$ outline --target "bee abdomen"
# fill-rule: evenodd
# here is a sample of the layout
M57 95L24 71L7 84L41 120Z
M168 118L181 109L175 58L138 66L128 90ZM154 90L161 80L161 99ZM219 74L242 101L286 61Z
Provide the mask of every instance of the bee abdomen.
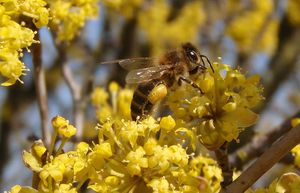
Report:
M133 97L131 104L131 114L132 120L137 120L137 117L143 118L144 116L149 114L150 113L153 106L154 105L150 102L148 97L150 93L157 84L159 82L155 81L151 81L151 82L143 84L138 85L138 86L135 91Z

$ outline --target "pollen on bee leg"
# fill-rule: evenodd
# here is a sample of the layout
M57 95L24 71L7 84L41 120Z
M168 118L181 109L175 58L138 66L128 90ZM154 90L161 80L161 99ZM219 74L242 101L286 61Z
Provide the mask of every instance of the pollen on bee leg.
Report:
M166 85L162 84L158 84L160 85L155 86L152 90L148 96L149 101L153 104L157 103L160 100L164 98L167 94L167 89Z

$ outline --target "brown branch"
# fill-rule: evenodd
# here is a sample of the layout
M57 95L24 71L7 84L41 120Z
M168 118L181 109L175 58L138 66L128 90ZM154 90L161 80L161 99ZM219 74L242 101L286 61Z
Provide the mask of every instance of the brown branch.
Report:
M268 133L257 137L252 140L252 142L241 148L237 151L243 152L247 157L241 158L236 154L230 156L230 161L233 166L239 169L240 169L250 161L255 158L261 155L266 149L270 147L272 143L276 141L279 138L286 133L292 128L291 124L291 120L296 117L300 117L300 111L298 111L298 112L289 118L284 121L278 128L274 129Z
M228 151L227 153L228 148L227 147L228 143L226 141L219 149L215 150L215 154L217 159L218 164L222 170L223 181L221 182L221 186L224 187L225 187L231 183L232 181L233 172L230 165L228 157Z
M35 79L36 93L38 101L39 109L40 113L41 123L42 139L46 146L50 145L50 140L51 136L47 125L48 121L48 110L47 93L45 77L45 73L42 66L41 53L41 44L34 44L32 49L33 63ZM39 39L39 31L37 34L37 38Z
M290 150L300 142L300 125L295 126L297 127L292 128L289 132L276 142L263 154L248 168L235 180L230 185L225 188L221 189L220 193L242 193L248 189L258 179L284 156L289 153Z
M77 129L76 137L77 141L81 139L83 134L84 110L82 98L82 87L78 84L74 78L72 71L70 67L66 61L65 61L61 63L61 68L63 76L70 90L72 96L73 104L73 108L74 124ZM61 57L65 57L65 49L67 49L63 46L60 46L59 50L60 56Z

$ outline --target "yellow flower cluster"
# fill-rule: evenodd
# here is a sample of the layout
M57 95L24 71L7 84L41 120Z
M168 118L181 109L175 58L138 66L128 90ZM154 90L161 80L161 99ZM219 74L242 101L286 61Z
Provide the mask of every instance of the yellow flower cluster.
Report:
M232 20L226 28L226 32L235 42L240 51L244 53L251 51L251 49L258 49L272 54L275 49L278 41L277 36L278 27L279 23L277 19L272 18L269 22L267 22L273 11L274 2L270 0L261 1L259 0L251 0L251 9L245 10L238 16Z
M171 13L171 5L166 1L162 0L158 0L150 3L145 10L142 11L139 16L139 26L145 33L151 43L151 50L153 55L160 54L166 48L163 46L167 45L173 47L177 46L184 42L196 40L199 28L204 22L205 18L202 2L198 1L189 2L183 7L179 14L180 16L170 21L167 20Z
M24 21L18 22L21 18L25 20L27 19L32 20L36 27L40 27L48 24L48 11L45 7L46 3L42 0L31 0L25 1L9 0L0 3L0 73L5 77L9 79L0 85L5 86L9 86L14 84L18 79L21 83L20 76L25 74L26 69L24 63L19 60L20 57L22 57L22 49L27 48L34 43L38 43L38 41L34 40L34 36L36 32L32 31L30 28L26 27L26 23Z
M142 0L103 0L104 5L107 6L107 7L117 11L127 19L130 19L134 17L137 12L137 11L143 2Z
M199 85L202 90L205 94L201 95L196 89L187 84L183 85L170 94L168 101L169 106L174 113L173 116L179 124L186 128L192 128L191 130L207 148L213 150L217 148L226 141L237 140L239 134L243 129L252 125L256 122L258 115L251 111L250 109L256 106L263 98L261 95L262 89L259 85L259 76L254 76L247 78L238 70L235 70L224 64L213 63L214 73L211 69L199 76L194 77L194 82Z
M298 0L289 0L287 6L287 15L289 20L293 25L298 26L300 25L300 16L299 12L300 6L300 1Z
M269 186L267 189L259 188L256 190L255 191L250 189L251 190L246 191L246 193L294 193L299 192L300 188L300 177L298 174L294 173L285 173L287 174L283 174L279 179L275 179Z
M99 126L99 144L108 143L110 148L109 150L111 157L105 162L105 166L99 174L102 180L99 180L99 176L96 181L91 180L89 187L97 192L106 192L102 190L111 190L111 192L178 192L208 192L213 190L219 188L219 184L222 179L221 174L221 170L217 167L217 163L211 159L200 156L189 161L189 157L184 148L177 144L175 140L171 141L168 139L177 134L175 122L171 117L164 117L158 124L153 118L149 117L138 123L133 121L108 121ZM200 173L204 176L199 176Z
M159 123L149 116L141 122L128 121L122 120L107 121L98 125L98 129L99 133L98 138L99 142L91 145L81 141L77 146L75 150L66 152L61 151L63 145L60 145L57 151L47 150L41 141L35 142L29 152L23 151L23 159L26 166L32 170L37 176L35 183L38 184L35 189L30 187L15 186L11 189L10 193L20 193L24 191L31 193L39 192L44 193L49 192L76 193L88 179L88 188L100 193L117 192L128 192L137 193L142 192L171 193L188 193L197 192L202 193L213 192L217 192L220 188L219 184L222 179L221 172L216 163L213 159L199 155L199 156L188 155L185 149L174 140L172 144L168 139L170 135L176 135L176 125L174 120L170 117L164 117ZM51 121L55 132L64 137L70 137L69 133L75 134L73 128L69 126L68 121L62 117L58 116ZM57 139L55 133L53 138Z
M98 0L71 0L65 1L57 0L53 1L39 0L27 0L25 1L15 0L0 1L0 71L1 75L9 79L0 85L5 86L13 85L18 79L21 83L20 76L25 74L26 69L24 63L19 60L22 55L22 49L27 48L34 43L39 43L39 41L34 39L36 32L34 28L39 28L43 26L47 26L50 23L51 30L57 33L57 41L69 41L73 39L76 34L83 25L87 18L97 15L98 11Z
M55 1L48 0L48 5L50 9L50 14L52 18L50 24L49 24L52 31L56 33L57 37L57 41L69 41L73 39L79 32L80 28L82 28L85 22L88 18L95 17L98 13L99 4L98 6L98 0L66 0L68 1L54 0Z
M100 123L104 123L107 119L112 119L113 116L115 120L116 119L125 119L130 120L131 118L130 110L130 106L133 95L133 91L129 89L121 89L117 83L116 82L112 82L109 86L109 94L107 91L100 87L95 88L91 96L91 101L94 106L95 106L96 110L96 114L97 118Z

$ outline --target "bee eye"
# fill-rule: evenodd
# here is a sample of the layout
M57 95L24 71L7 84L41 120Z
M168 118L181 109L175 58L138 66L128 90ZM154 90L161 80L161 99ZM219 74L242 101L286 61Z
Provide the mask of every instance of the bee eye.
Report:
M187 54L187 55L189 59L192 63L197 63L201 60L200 59L198 55L195 51L189 51Z

